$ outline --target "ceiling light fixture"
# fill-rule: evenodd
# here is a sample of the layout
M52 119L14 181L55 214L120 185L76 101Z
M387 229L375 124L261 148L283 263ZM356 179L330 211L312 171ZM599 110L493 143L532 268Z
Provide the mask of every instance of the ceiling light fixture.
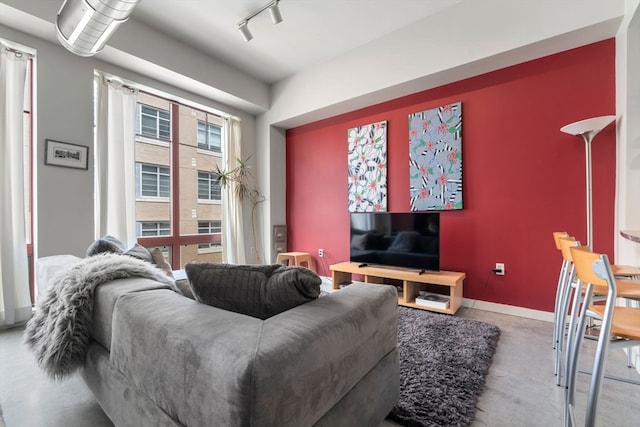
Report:
M258 10L254 12L238 23L238 29L246 42L249 42L253 37L248 27L248 23L251 19L268 9L273 23L277 24L283 21L283 18L279 9L278 4L280 0L272 0L264 6Z
M58 40L68 50L77 55L85 57L93 56L102 49L109 38L120 24L126 21L140 0L65 0L62 5L56 17L56 32Z
M277 0L273 2L273 4L268 8L273 24L277 24L283 21L283 20L278 4L278 0Z
M253 37L248 27L247 23L249 22L245 21L241 23L240 23L238 27L239 30L241 34L246 42L249 42Z

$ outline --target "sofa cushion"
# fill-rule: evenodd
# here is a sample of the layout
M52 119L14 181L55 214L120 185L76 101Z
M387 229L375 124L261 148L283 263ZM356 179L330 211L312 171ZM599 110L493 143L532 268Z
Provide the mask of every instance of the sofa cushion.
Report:
M265 319L299 305L315 299L319 296L321 280L317 274L307 268L295 266L286 266L278 264L270 265L245 265L202 263L190 263L185 266L186 273L195 298L198 302L263 319Z
M121 254L125 252L126 248L124 244L118 239L109 235L107 235L93 242L89 247L86 254L87 257L106 252L113 253Z

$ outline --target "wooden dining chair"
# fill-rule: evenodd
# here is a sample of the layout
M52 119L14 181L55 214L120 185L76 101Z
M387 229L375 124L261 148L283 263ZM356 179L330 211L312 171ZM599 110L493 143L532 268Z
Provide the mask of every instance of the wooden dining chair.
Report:
M589 389L585 419L585 426L591 427L595 424L599 396L604 375L607 350L628 347L640 345L640 308L616 306L616 298L623 297L640 298L640 282L636 281L616 279L606 254L593 253L587 246L570 247L579 289L585 284L585 294L575 334L568 342L569 361L567 365L567 387L565 403L565 426L576 426L575 407L575 387L578 361L588 318L593 318L602 322L598 339ZM606 295L605 305L593 305L593 295Z

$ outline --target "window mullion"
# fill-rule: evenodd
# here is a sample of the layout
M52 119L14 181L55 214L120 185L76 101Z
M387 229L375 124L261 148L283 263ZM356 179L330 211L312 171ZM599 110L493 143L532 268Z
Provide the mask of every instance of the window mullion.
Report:
M170 193L170 197L172 209L171 229L171 233L174 243L178 241L180 236L180 201L178 195L180 190L179 167L180 164L179 159L180 146L179 141L179 105L175 103L171 103L170 119L171 137L171 143L170 174L172 186L172 190ZM172 265L177 266L181 266L180 246L175 243L172 246Z

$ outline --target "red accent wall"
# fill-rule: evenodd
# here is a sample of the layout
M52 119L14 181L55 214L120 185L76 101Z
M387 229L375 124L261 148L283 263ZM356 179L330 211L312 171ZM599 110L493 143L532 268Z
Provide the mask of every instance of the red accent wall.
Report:
M581 138L561 133L559 129L569 123L591 117L615 113L615 41L611 39L485 74L288 130L286 140L288 248L312 253L320 274L330 275L328 264L349 260L349 214L347 210L347 129L387 119L388 191L388 212L409 212L408 139L408 115L457 101L462 101L463 125L462 160L464 210L441 212L441 269L465 272L464 297L552 312L561 257L553 243L552 232L566 230L584 243L586 239L585 186L585 144ZM594 220L594 250L613 255L616 138L613 124L596 137L592 145ZM497 277L491 270L497 261L505 263L506 275ZM324 258L317 258L318 248L324 248Z

